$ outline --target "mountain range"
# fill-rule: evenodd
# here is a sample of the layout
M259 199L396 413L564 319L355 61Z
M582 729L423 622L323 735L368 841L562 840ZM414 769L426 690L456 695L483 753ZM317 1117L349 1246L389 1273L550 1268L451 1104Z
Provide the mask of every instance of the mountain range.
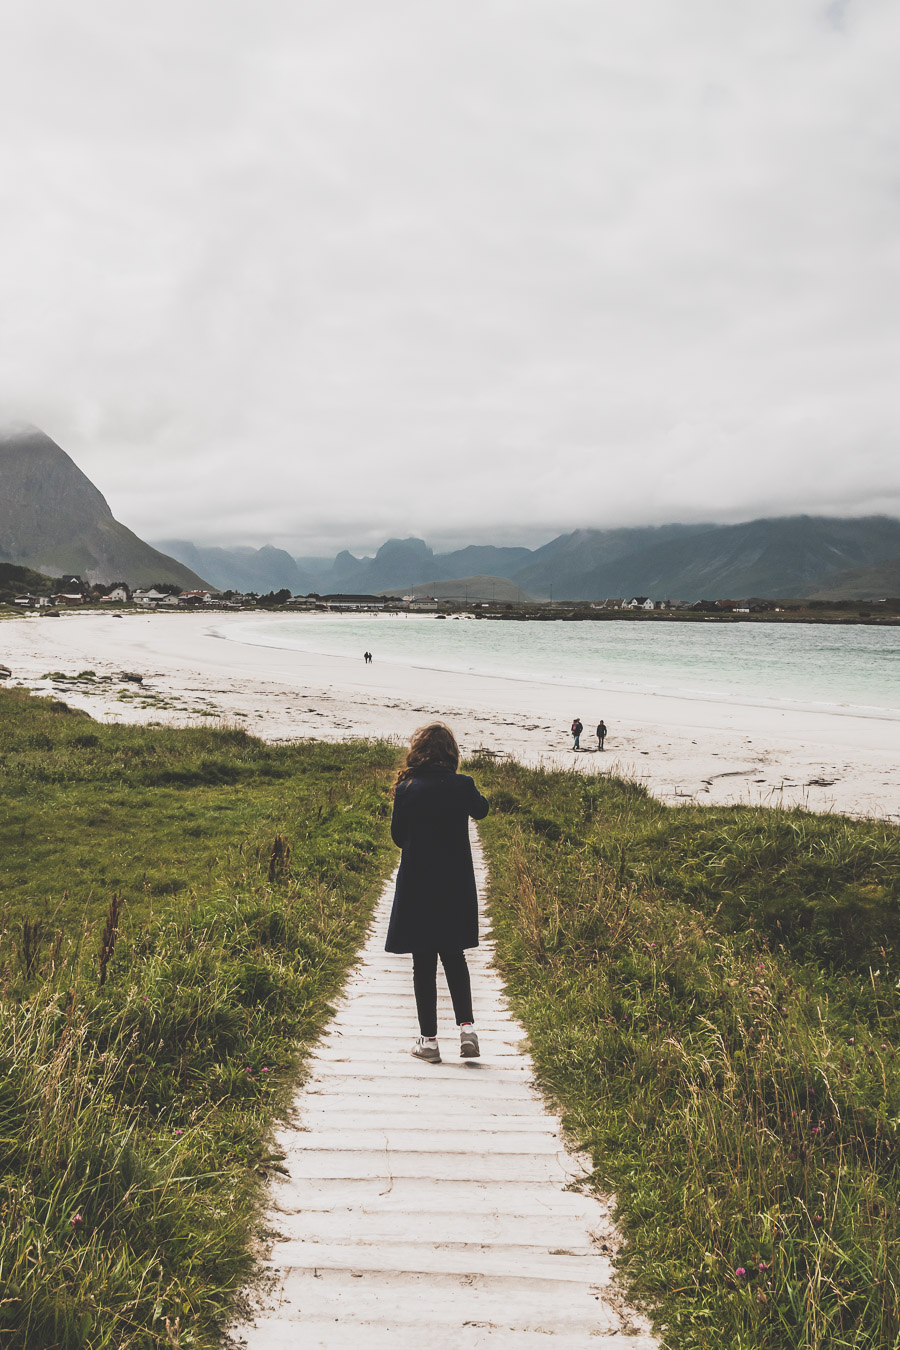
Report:
M62 448L34 426L0 430L0 561L27 567L50 576L74 574L91 583L124 580L133 585L168 583L191 589L205 583L190 568L150 546L114 518L105 498Z
M703 524L575 530L534 549L481 544L438 554L420 538L388 539L373 556L358 557L345 549L332 558L299 556L277 547L210 547L176 539L149 545L115 519L103 495L59 445L34 426L0 432L0 560L54 576L75 572L88 582L126 581L133 585L161 583L263 593L287 588L293 593L437 591L473 598L528 595L538 599L591 600L641 595L678 600L806 597L863 599L900 594L900 520L889 517L837 518L803 516L768 518L732 525Z
M596 600L637 595L693 601L703 598L796 597L868 598L900 594L900 520L879 515L854 519L798 516L756 520L734 525L705 524L580 530L560 536L535 550L484 545L439 554L418 538L388 540L373 557L359 558L344 550L334 558L294 558L282 549L206 549L173 539L159 546L223 588L276 590L285 585L295 592L377 592L429 588L447 595L455 592L446 583L460 581L455 593L462 595L465 582L501 577L535 599Z

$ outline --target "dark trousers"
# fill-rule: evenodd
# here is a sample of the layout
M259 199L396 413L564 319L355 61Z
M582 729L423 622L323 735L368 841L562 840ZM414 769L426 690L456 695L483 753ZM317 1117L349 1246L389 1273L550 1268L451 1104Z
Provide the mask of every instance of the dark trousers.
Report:
M437 963L439 954L452 1001L456 1023L473 1022L470 977L464 951L448 952L427 951L413 953L413 978L420 1032L423 1037L436 1037L437 1031Z

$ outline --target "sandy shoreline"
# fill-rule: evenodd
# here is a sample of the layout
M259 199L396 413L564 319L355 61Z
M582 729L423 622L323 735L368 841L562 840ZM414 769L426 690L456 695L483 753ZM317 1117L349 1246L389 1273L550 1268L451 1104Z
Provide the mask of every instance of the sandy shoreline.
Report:
M0 660L14 672L10 681L62 698L101 720L183 725L223 718L273 742L308 737L337 740L355 736L404 738L424 720L441 716L455 727L465 754L483 746L528 762L635 776L663 801L783 803L900 821L900 724L895 720L635 693L607 692L542 682L434 670L254 645L217 636L247 625L247 614L63 614L59 620L15 618L0 623ZM599 706L610 729L606 752L596 753L596 738L584 734L585 753L573 753L568 728L576 712L589 727L590 710ZM114 678L71 685L41 679L51 671L74 675L86 670ZM122 670L143 675L141 687L118 681Z

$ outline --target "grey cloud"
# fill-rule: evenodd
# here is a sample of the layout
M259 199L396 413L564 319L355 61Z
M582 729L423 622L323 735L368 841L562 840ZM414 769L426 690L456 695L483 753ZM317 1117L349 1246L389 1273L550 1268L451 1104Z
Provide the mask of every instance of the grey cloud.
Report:
M741 518L766 512L900 510L900 459L896 456L900 206L895 168L900 100L895 71L900 14L887 0L734 7L712 0L622 6L607 0L489 0L470 8L446 3L164 3L140 11L88 0L78 6L34 0L3 13L0 169L0 374L7 409L42 424L102 487L120 518L147 536L282 543L303 551L418 531L434 541L490 536L524 543L575 525Z

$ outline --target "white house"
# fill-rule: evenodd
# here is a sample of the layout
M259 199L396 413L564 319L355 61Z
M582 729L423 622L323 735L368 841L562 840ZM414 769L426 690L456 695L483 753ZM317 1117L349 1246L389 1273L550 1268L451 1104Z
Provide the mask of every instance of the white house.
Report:
M221 593L207 590L192 590L190 591L182 591L177 598L179 603L183 605L189 605L212 604L218 602L221 598Z
M156 605L167 598L167 594L152 588L147 590L139 589L133 593L133 598L134 602L144 605Z

